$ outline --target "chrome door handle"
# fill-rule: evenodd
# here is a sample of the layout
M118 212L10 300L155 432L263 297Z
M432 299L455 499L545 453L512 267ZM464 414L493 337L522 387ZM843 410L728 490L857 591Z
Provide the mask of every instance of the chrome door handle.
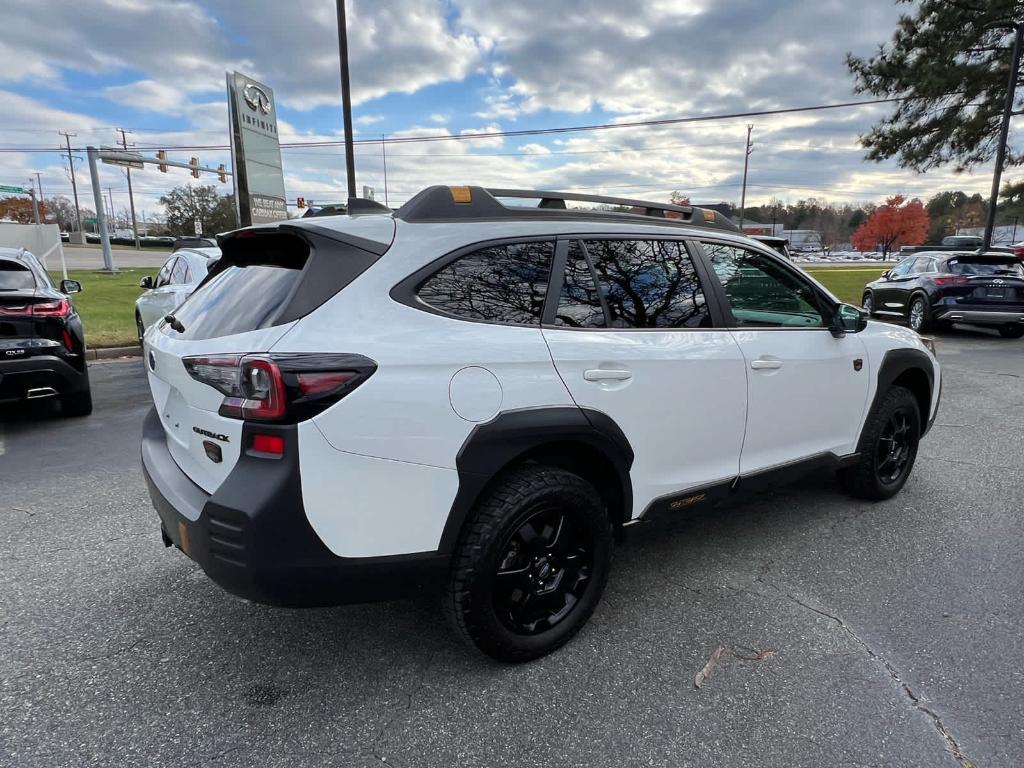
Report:
M783 364L781 360L763 359L756 359L750 362L751 368L755 370L773 370L780 369Z
M583 376L585 380L594 382L603 381L627 380L632 377L632 373L628 370L616 369L591 369L584 371Z

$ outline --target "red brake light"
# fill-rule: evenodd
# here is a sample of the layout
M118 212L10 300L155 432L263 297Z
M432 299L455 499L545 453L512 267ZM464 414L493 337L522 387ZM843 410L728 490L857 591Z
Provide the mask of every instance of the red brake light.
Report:
M223 355L183 358L183 365L193 378L216 389L226 396L217 412L224 417L257 421L300 421L316 414L336 402L362 383L376 370L376 363L359 355L306 354L298 353L279 355Z
M278 455L279 456L284 454L285 448L284 438L280 435L254 434L252 441L251 450L255 452Z
M69 315L71 307L69 301L65 299L54 301L37 303L30 305L30 311L32 315L41 316L59 316L61 317Z
M968 282L968 278L961 276L944 276L932 278L935 285L942 286L960 284Z

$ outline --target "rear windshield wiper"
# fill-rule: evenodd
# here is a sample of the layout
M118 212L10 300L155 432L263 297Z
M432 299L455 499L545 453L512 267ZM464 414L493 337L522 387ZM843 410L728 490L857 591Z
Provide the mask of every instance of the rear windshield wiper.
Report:
M164 319L172 329L179 333L185 333L185 328L181 322L172 314L167 314Z

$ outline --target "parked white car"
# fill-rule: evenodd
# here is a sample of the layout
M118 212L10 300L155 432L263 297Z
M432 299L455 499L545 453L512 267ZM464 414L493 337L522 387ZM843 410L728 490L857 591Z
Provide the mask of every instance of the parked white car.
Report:
M155 278L147 275L140 282L140 287L147 290L136 300L135 320L140 343L146 329L166 316L183 303L207 274L209 268L221 255L220 249L215 247L183 249L176 252L166 261Z

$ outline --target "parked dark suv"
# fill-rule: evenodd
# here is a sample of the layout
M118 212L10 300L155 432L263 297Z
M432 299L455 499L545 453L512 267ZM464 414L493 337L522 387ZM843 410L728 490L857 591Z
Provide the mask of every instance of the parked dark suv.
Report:
M864 308L873 315L904 317L913 330L921 332L931 327L947 327L955 322L994 327L1004 338L1021 338L1024 334L1024 267L1017 257L1007 253L932 252L907 256L897 266L866 286L862 302Z
M20 249L0 248L0 403L58 397L65 415L82 416L91 413L92 405L87 366L85 362L85 343L81 320L68 295L81 291L78 281L62 280L58 291L34 255Z

